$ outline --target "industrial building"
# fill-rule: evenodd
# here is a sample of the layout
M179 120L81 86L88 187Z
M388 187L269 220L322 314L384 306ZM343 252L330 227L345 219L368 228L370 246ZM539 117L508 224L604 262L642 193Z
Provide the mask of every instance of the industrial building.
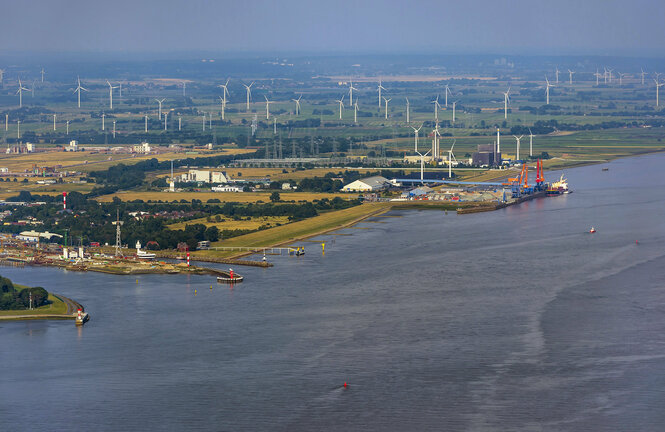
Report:
M370 192L383 190L389 186L389 180L381 176L374 176L368 178L360 179L353 182L344 186L341 190L344 192Z
M472 153L472 165L479 166L495 166L501 164L501 153L497 151L496 143L491 144L482 144L477 146L477 152Z
M189 170L188 173L182 175L180 179L181 182L193 182L212 183L221 184L225 183L229 183L229 178L226 172L217 172L206 170Z

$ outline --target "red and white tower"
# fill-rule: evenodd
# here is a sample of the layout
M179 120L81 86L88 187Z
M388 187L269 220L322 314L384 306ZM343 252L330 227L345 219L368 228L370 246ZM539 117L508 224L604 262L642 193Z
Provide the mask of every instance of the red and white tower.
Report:
M63 209L67 210L65 209L67 208L66 205L66 201L67 193L65 192L63 192Z

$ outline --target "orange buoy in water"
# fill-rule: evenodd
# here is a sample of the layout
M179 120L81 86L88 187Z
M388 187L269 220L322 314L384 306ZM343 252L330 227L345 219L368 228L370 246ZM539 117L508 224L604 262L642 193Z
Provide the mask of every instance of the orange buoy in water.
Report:
M343 386L344 386L345 389L347 387L347 383L345 381Z

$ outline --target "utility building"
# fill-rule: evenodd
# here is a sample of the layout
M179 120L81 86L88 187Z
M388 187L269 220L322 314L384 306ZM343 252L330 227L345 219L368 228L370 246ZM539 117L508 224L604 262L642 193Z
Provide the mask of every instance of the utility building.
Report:
M501 153L497 152L497 148L496 144L482 144L477 146L478 151L473 153L472 158L472 164L478 166L484 166L482 165L492 166L501 165Z

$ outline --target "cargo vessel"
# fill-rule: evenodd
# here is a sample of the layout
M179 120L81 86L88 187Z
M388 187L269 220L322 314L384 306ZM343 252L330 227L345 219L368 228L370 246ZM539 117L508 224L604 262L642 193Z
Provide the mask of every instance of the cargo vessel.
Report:
M564 178L563 173L559 180L552 183L546 188L547 195L552 195L567 194L571 192L568 187L567 179Z

